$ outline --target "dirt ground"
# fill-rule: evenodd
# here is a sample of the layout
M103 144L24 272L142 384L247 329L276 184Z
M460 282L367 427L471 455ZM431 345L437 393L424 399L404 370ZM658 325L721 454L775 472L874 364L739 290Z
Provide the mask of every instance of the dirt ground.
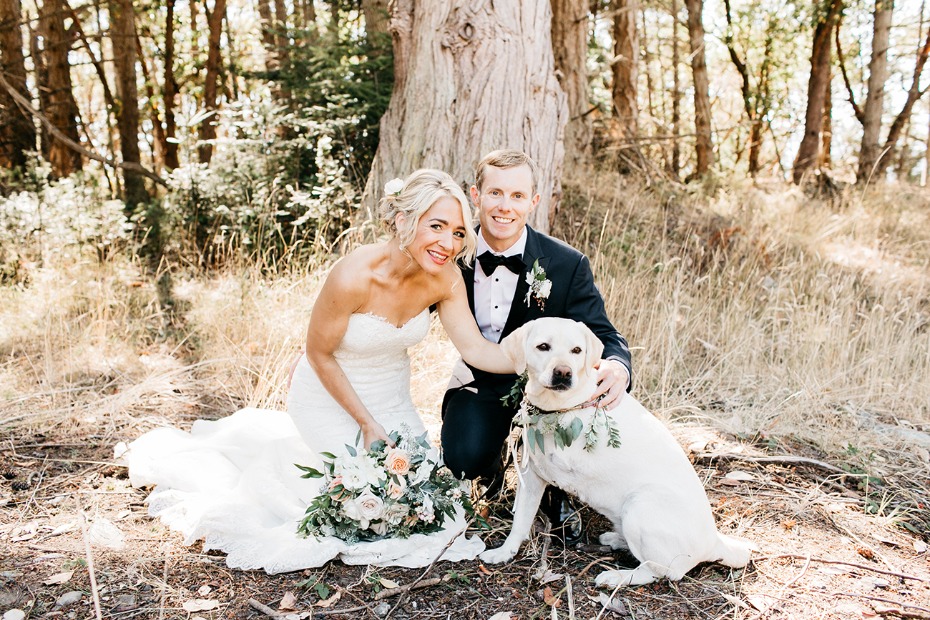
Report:
M183 546L180 536L146 515L145 491L130 487L125 469L113 461L114 442L134 438L51 431L39 435L7 437L0 449L0 612L5 620L20 618L201 618L389 618L500 619L504 618L765 619L930 618L930 570L927 468L918 466L877 480L839 472L796 445L792 451L800 463L778 457L767 461L762 446L739 442L704 428L675 428L705 484L721 530L753 540L759 549L749 567L734 571L718 565L701 565L678 583L665 582L608 593L594 588L594 576L605 567L632 566L635 560L594 544L606 525L601 517L586 511L586 542L567 549L538 532L511 564L487 567L478 562L437 563L428 570L347 566L333 561L321 569L278 575L228 569L221 554ZM506 531L512 492L488 508L491 531L480 532L490 547L500 543ZM412 583L424 587L402 591Z

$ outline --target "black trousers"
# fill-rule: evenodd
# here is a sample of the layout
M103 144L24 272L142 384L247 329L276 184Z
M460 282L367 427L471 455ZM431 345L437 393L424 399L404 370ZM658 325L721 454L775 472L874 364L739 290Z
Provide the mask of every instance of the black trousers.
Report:
M477 381L460 388L447 391L443 399L441 439L444 462L456 476L466 479L482 479L489 481L502 473L504 462L503 456L505 441L510 432L512 421L519 408L519 404L506 407L500 399L508 393L517 377Z

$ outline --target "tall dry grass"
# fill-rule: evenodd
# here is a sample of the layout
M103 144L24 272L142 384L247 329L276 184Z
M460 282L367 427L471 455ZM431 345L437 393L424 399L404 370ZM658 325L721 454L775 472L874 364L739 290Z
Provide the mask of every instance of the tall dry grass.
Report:
M930 406L930 195L906 186L853 191L836 200L816 200L789 186L728 185L710 193L678 187L650 187L591 171L565 182L566 198L554 232L589 253L611 317L633 346L636 396L662 417L694 420L730 432L775 443L804 443L841 460L864 451L920 460L926 453ZM275 272L241 264L207 275L173 269L171 303L160 297L158 282L122 251L103 258L75 249L23 262L26 278L0 288L0 429L4 433L61 432L107 440L130 438L147 428L168 423L186 425L198 417L218 417L244 406L283 407L288 364L300 350L313 300L334 257L322 253ZM412 352L415 400L436 430L439 401L456 354L436 324L427 339Z

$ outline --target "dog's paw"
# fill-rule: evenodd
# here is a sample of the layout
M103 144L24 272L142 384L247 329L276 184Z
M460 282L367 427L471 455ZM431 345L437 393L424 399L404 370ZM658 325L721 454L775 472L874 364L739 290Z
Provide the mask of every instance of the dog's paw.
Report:
M599 540L600 544L603 545L608 546L615 550L620 549L629 549L625 539L620 533L613 531L609 531L600 535Z
M509 561L511 559L515 556L516 552L510 550L504 546L498 548L487 550L478 555L483 562L491 564L497 564Z

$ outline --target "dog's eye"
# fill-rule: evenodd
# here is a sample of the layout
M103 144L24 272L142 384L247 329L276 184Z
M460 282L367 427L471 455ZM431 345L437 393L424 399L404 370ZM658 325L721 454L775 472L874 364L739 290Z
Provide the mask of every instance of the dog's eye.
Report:
M572 354L577 354L575 355L582 353L582 349L583 348L575 346L571 351Z
M550 350L550 345L547 343L540 343L536 348L541 351L546 351Z

